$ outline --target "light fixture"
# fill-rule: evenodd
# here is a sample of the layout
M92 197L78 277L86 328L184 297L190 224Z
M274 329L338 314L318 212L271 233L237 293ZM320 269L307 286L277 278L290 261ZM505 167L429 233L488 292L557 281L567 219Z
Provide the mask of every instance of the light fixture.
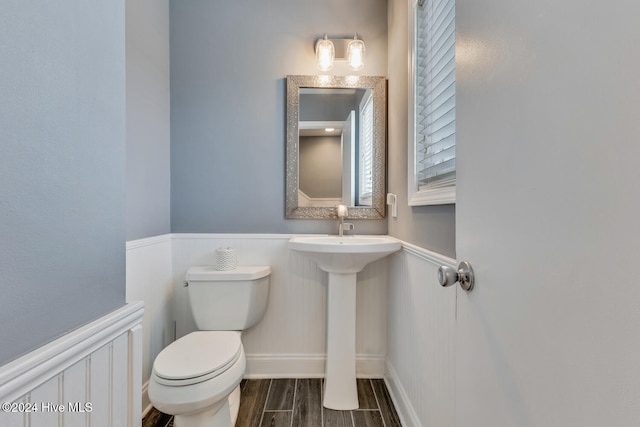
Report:
M358 38L356 33L353 40L350 41L347 48L347 59L350 67L355 70L359 70L363 68L364 64L365 46L363 41Z
M334 60L346 60L352 70L359 70L364 67L365 45L363 40L359 39L356 33L353 39L337 38L329 38L325 32L323 37L317 40L315 44L315 52L319 67L323 72L332 69Z
M329 40L325 32L325 36L316 43L316 56L319 66L322 71L328 71L333 67L333 63L335 55L335 50L334 45L331 40Z
M336 129L334 128L325 128L325 131L328 132L332 132Z

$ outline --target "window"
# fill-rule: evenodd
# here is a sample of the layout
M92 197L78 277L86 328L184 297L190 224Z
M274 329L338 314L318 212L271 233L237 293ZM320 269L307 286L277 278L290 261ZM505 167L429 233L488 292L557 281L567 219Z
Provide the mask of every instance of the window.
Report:
M373 97L370 90L367 90L360 107L360 118L359 122L360 128L359 153L360 151L359 166L359 188L358 205L365 206L371 206L373 193L373 142L374 138L373 131Z
M418 0L410 10L413 35L410 39L410 46L412 61L412 69L410 81L409 112L410 121L409 174L409 205L423 205L455 203L455 150L455 0Z

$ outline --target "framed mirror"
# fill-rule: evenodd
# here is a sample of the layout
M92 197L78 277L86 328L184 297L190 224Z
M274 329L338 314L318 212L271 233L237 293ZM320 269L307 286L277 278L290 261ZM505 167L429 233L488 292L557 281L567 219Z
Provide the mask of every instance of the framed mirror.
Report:
M342 204L348 206L348 219L381 219L385 217L386 141L386 78L376 76L311 76L289 75L287 79L286 211L286 218L311 219L337 219L335 206Z

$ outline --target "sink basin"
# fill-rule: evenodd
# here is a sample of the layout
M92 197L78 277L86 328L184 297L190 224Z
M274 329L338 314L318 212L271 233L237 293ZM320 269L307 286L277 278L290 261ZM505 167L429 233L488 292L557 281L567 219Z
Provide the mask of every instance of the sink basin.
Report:
M304 253L315 261L322 270L333 273L358 273L369 263L384 257L399 250L401 246L400 242L390 237L383 236L296 236L289 240L290 249Z

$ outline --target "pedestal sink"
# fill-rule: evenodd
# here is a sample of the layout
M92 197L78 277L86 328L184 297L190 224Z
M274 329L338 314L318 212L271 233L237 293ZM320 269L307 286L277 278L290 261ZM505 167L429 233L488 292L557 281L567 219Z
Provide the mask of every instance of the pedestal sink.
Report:
M325 371L325 382L323 406L337 410L353 410L359 407L357 395L355 357L356 301L356 276L367 264L384 257L400 249L400 242L390 237L384 236L295 236L288 241L290 249L301 252L315 261L321 269L329 273L327 307L327 353Z

